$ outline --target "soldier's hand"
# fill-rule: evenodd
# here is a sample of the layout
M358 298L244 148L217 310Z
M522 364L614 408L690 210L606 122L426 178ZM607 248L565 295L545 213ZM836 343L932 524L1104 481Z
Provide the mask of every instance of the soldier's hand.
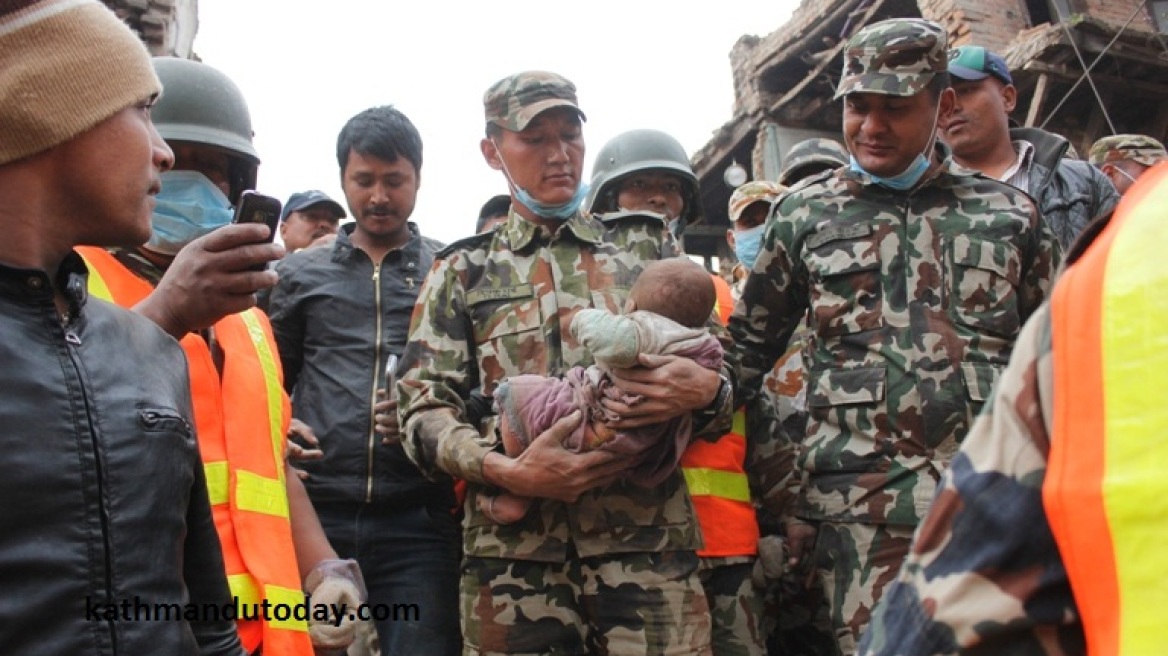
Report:
M578 410L556 422L552 427L534 439L524 452L513 459L496 452L490 453L484 461L484 475L489 482L520 496L549 498L572 503L586 491L615 482L627 470L627 462L612 452L599 450L583 453L575 453L564 448L563 442L581 422L584 414Z
M150 319L178 340L190 332L207 328L223 317L243 311L255 305L257 291L275 286L278 277L273 270L253 271L248 268L283 257L283 246L265 242L270 230L263 224L226 225L191 242L179 252L152 293L133 309Z
M400 442L400 434L397 410L397 401L388 399L385 389L379 389L375 392L379 400L373 407L375 424L374 430L382 436L382 445L392 445Z
M805 573L804 586L809 586L814 577L815 567L811 561L817 536L817 527L813 524L796 519L790 519L785 522L786 540L789 552L788 569L796 572Z
M659 355L641 354L638 359L641 367L611 370L611 377L614 384L625 393L641 396L641 401L631 404L605 398L602 402L606 409L621 418L608 426L618 430L625 430L664 422L686 413L708 406L717 395L721 380L717 372L705 368L690 359L671 355Z

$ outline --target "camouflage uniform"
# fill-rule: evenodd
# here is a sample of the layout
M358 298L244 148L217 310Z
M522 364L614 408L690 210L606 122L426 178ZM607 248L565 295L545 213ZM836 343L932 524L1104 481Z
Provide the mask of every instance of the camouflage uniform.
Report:
M489 398L503 378L517 374L562 375L571 367L592 365L592 355L571 337L568 327L577 310L592 307L620 313L632 283L648 262L678 254L660 216L607 215L604 221L579 212L553 230L523 219L513 209L507 223L493 231L455 243L440 254L420 293L398 387L403 443L409 456L430 476L453 475L468 481L464 526L465 558L461 591L466 653L709 653L709 612L696 573L701 541L680 472L651 490L618 482L585 493L574 504L539 498L524 520L510 525L496 524L478 509L478 496L498 492L488 487L481 471L487 453L503 451L493 417L484 420L482 433L467 422L465 401L476 387ZM536 115L525 107L575 106L574 86L552 73L513 75L487 92L487 118L506 130L520 130ZM695 419L695 434L715 438L728 431L732 408L729 396L710 418Z
M1168 157L1164 146L1158 141L1148 136L1136 134L1120 134L1101 138L1092 145L1089 154L1089 162L1098 168L1107 163L1122 160L1127 160L1135 162L1147 167L1153 166Z
M797 143L789 149L784 160L783 166L778 177L778 182L783 185L793 186L805 177L804 171L823 168L834 169L848 164L850 156L846 149L838 142L832 139L822 138L812 138Z
M937 501L921 526L902 570L877 607L860 649L863 654L928 654L995 653L1048 655L1085 653L1084 635L1064 567L1043 508L1042 487L1049 453L1052 392L1051 365L1051 326L1048 306L1044 306L1030 320L1019 337L1011 363L994 390L993 402L972 428L938 490Z
M1007 361L1020 325L1044 300L1059 257L1058 246L1029 197L1011 187L953 165L947 148L937 143L933 161L941 161L908 192L895 191L874 183L867 175L843 168L793 190L780 201L729 328L739 344L729 359L739 359L741 389L749 395L782 352L808 309L812 336L802 354L808 373L808 428L798 463L808 477L795 513L821 525L815 555L830 603L842 652L850 653L883 586L895 576L914 528L926 510L941 475ZM902 19L873 24L852 38L839 93L870 92L912 95L924 89L934 72L945 70L944 31L925 21Z

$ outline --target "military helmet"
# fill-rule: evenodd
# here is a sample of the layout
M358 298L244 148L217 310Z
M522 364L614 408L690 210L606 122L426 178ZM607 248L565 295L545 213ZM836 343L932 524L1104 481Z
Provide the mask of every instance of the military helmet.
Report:
M639 129L622 133L609 140L600 150L593 166L589 195L586 201L586 211L598 213L618 210L616 196L620 180L634 173L656 170L675 174L682 179L685 187L683 213L680 219L683 225L701 222L702 210L698 192L698 181L684 148L675 138L666 133L651 129Z
M835 140L827 138L811 138L797 143L789 149L784 160L783 166L778 177L778 183L785 185L793 185L808 174L807 169L816 169L809 172L821 169L834 169L849 164L850 156L846 149Z
M224 74L211 66L196 61L172 57L154 57L153 62L155 71L163 85L163 92L151 112L153 121L160 135L168 142L185 142L213 146L227 151L232 157L232 202L243 190L254 188L259 158L252 141L253 134L250 114L242 93L236 84Z

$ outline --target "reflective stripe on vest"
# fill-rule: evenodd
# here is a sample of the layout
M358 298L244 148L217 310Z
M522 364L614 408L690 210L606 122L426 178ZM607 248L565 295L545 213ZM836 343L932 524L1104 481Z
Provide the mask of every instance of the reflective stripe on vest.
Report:
M759 533L755 511L751 501L748 479L744 471L746 451L745 411L741 408L734 414L732 431L714 442L694 440L684 453L680 463L698 518L705 546L697 554L702 557L722 557L756 555Z
M284 474L283 447L291 407L282 386L282 373L267 319L255 309L223 318L213 326L215 338L224 353L223 372L218 371L205 341L195 334L181 340L189 365L197 436L213 512L232 595L242 604L271 603L302 604L304 600L292 539ZM89 290L91 294L130 308L150 294L152 288L103 249L78 248L90 269ZM237 621L241 641L248 652L254 652L262 642L266 654L312 655L306 621L290 619L281 621L270 615L268 623L250 620ZM256 400L261 393L260 403L239 404L239 399ZM227 435L237 435L241 438L227 441Z
M1112 220L1081 259L1070 267L1056 286L1051 304L1054 394L1052 439L1043 495L1045 509L1068 574L1083 623L1090 655L1163 653L1167 633L1163 617L1168 604L1168 563L1161 554L1168 535L1168 407L1163 398L1168 379L1168 274L1164 253L1168 232L1168 162L1146 172L1122 200Z

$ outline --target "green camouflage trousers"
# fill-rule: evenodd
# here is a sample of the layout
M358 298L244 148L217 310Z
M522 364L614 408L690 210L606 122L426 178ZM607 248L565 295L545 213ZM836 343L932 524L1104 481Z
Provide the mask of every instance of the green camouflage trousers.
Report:
M709 603L712 623L711 634L711 644L713 656L762 656L765 652L765 637L762 633L760 624L762 608L762 599L754 588L751 578L754 557L733 557L729 558L702 558L699 570L700 579Z
M499 654L642 655L710 655L710 612L698 576L698 558L693 552L675 552L626 554L588 558L574 558L563 564L470 557L464 559L460 596L465 654L473 656Z
M886 587L893 583L908 552L915 527L878 524L819 522L815 550L815 560L827 600L841 656L851 656L856 653L862 633L866 630L875 604L880 600Z

